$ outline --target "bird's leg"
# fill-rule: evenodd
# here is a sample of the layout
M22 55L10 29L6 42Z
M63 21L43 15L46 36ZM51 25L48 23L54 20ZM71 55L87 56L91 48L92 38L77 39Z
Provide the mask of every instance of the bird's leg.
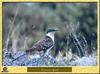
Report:
M45 56L43 57L48 56L51 58L53 57L50 55L49 54L52 47L48 49L44 55Z
M49 49L45 52L44 56L47 56L49 53L50 49Z

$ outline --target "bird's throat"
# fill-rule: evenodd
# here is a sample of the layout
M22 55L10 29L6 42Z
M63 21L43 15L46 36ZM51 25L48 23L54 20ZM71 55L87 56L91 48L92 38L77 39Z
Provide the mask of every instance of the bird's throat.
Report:
M54 43L54 36L55 32L49 32L51 33L47 33L46 36L50 37L53 41Z

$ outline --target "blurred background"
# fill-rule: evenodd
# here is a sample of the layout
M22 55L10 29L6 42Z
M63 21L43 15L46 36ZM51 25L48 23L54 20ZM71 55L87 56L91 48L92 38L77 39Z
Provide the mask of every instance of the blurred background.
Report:
M66 52L67 53L69 51L73 54L74 54L80 57L86 55L88 56L89 55L93 54L94 52L97 53L97 3L44 3L40 2L42 3L3 3L3 34L3 48L6 48L14 54L18 51L23 51L30 48L39 40L45 35L47 29L53 27L55 27L59 29L55 36L55 42L56 40L55 46L51 51L51 53L54 57L58 55L59 52L61 52L62 56L67 56Z

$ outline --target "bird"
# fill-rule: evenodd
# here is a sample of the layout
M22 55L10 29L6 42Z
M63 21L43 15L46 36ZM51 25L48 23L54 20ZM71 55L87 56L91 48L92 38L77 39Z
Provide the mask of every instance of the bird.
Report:
M40 54L38 53L42 51L44 54L44 56L48 55L49 51L54 47L55 42L54 38L55 40L55 34L57 30L58 32L58 29L56 28L48 28L44 37L38 41L30 48L25 51L29 56L31 58L33 58L35 54ZM36 57L36 56L35 55L35 57ZM38 56L37 55L37 57L38 57Z

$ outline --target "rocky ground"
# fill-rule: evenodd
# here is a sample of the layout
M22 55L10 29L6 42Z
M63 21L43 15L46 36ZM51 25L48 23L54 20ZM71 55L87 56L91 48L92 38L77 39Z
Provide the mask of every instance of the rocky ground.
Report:
M13 58L9 57L7 53L7 50L5 49L3 49L3 65L6 66L96 66L97 64L97 57L89 56L91 57L84 57L76 59L65 60L67 59L63 58L65 59L62 58L62 59L58 61L54 58L49 57L48 55L46 56L41 57L39 58L29 59L27 55L26 56L25 52L21 51L17 52L16 55L13 56ZM22 55L24 56L21 56Z

